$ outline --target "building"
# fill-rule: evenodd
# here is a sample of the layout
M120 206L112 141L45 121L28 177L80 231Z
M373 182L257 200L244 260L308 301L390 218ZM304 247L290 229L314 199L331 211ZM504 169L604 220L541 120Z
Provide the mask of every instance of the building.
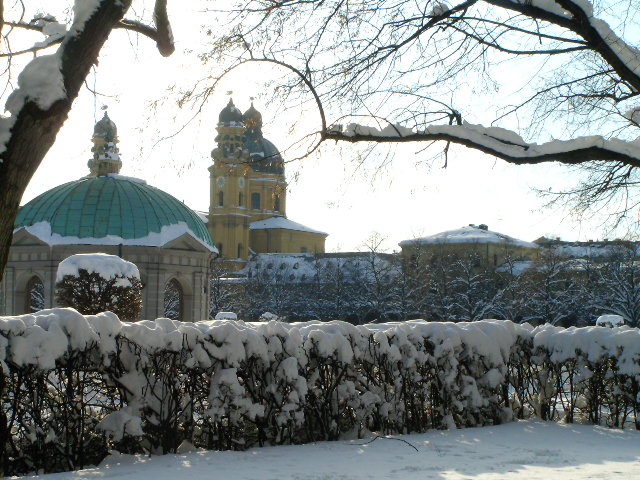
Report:
M495 268L510 260L533 260L539 257L540 248L538 245L511 237L507 235L489 230L486 224L477 225L472 224L460 228L442 232L429 236L399 242L404 259L424 264L431 262L434 258L449 255L461 257L467 257L474 254L477 258L479 267L487 268Z
M234 271L242 268L251 254L260 253L321 253L325 251L326 233L312 229L287 218L286 212L287 200L287 187L284 161L278 149L262 135L262 115L252 106L243 114L230 99L228 105L220 112L217 127L216 146L211 155L214 161L210 169L210 202L208 227L223 261Z
M142 318L155 318L165 316L187 320L209 318L208 286L209 270L217 252L205 222L197 214L171 195L149 185L145 181L119 175L122 164L118 148L117 128L105 112L103 119L96 123L93 135L93 157L88 162L89 176L56 187L33 199L21 208L16 219L16 227L1 287L3 297L2 314L18 314L55 306L55 281L58 264L71 254L100 252L117 255L137 265L144 282Z

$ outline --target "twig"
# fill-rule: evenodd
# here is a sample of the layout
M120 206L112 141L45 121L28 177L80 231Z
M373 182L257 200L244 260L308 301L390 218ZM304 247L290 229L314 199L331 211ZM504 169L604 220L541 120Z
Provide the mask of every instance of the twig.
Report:
M419 452L419 451L416 446L405 440L404 439L385 436L379 436L377 435L372 439L364 443L358 444L351 444L357 446L362 446L370 444L374 442L375 440L380 439L384 439L400 441L405 443L410 446L417 452Z

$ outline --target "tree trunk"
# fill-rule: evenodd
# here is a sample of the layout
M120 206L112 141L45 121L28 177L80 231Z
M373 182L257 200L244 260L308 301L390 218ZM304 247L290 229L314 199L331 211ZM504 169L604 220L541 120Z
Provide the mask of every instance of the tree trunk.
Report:
M67 118L70 109L92 66L97 63L99 53L114 26L121 20L131 4L131 0L103 0L85 24L83 30L73 35L69 34L57 51L61 56L62 71L67 97L54 103L50 108L43 110L32 100L27 100L19 111L5 150L0 156L0 220L0 281L3 276L11 243L15 219L22 196L31 178L55 140L57 134Z

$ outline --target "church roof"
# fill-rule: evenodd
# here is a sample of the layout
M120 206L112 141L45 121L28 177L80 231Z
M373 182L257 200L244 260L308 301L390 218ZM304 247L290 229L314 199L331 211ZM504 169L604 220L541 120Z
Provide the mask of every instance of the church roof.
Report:
M40 195L21 207L15 222L16 228L24 227L38 236L45 235L48 226L50 238L56 236L56 243L77 243L63 240L64 238L77 240L78 244L95 244L114 245L118 244L160 246L187 232L210 250L215 251L214 243L206 226L196 213L171 195L136 179L115 175L95 177L88 177L58 186Z
M275 216L250 223L250 230L280 229L284 229L319 234L324 235L328 235L326 232L318 231L293 221L281 216Z

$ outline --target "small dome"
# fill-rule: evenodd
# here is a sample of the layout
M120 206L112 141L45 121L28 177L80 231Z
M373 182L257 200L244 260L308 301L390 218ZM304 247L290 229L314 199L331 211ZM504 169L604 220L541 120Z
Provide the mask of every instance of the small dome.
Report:
M107 112L105 111L103 118L95 124L94 131L94 137L99 137L103 138L108 142L115 142L117 139L117 128L115 124L108 116Z
M243 120L247 128L262 128L262 116L260 112L256 109L252 103L250 107L243 115Z
M239 123L243 122L243 117L242 113L233 103L231 97L226 107L222 109L219 115L219 123Z
M135 245L155 245L158 240L154 238L166 227L176 230L182 229L191 234L210 248L214 248L214 243L206 226L199 216L177 199L165 192L140 181L121 176L102 176L85 178L58 186L38 196L19 209L15 224L15 228L32 226L44 221L50 225L52 234L80 239L77 243L82 244L81 240L86 238L91 243L95 243L95 239L99 239L106 245L122 243L122 239L133 241Z

